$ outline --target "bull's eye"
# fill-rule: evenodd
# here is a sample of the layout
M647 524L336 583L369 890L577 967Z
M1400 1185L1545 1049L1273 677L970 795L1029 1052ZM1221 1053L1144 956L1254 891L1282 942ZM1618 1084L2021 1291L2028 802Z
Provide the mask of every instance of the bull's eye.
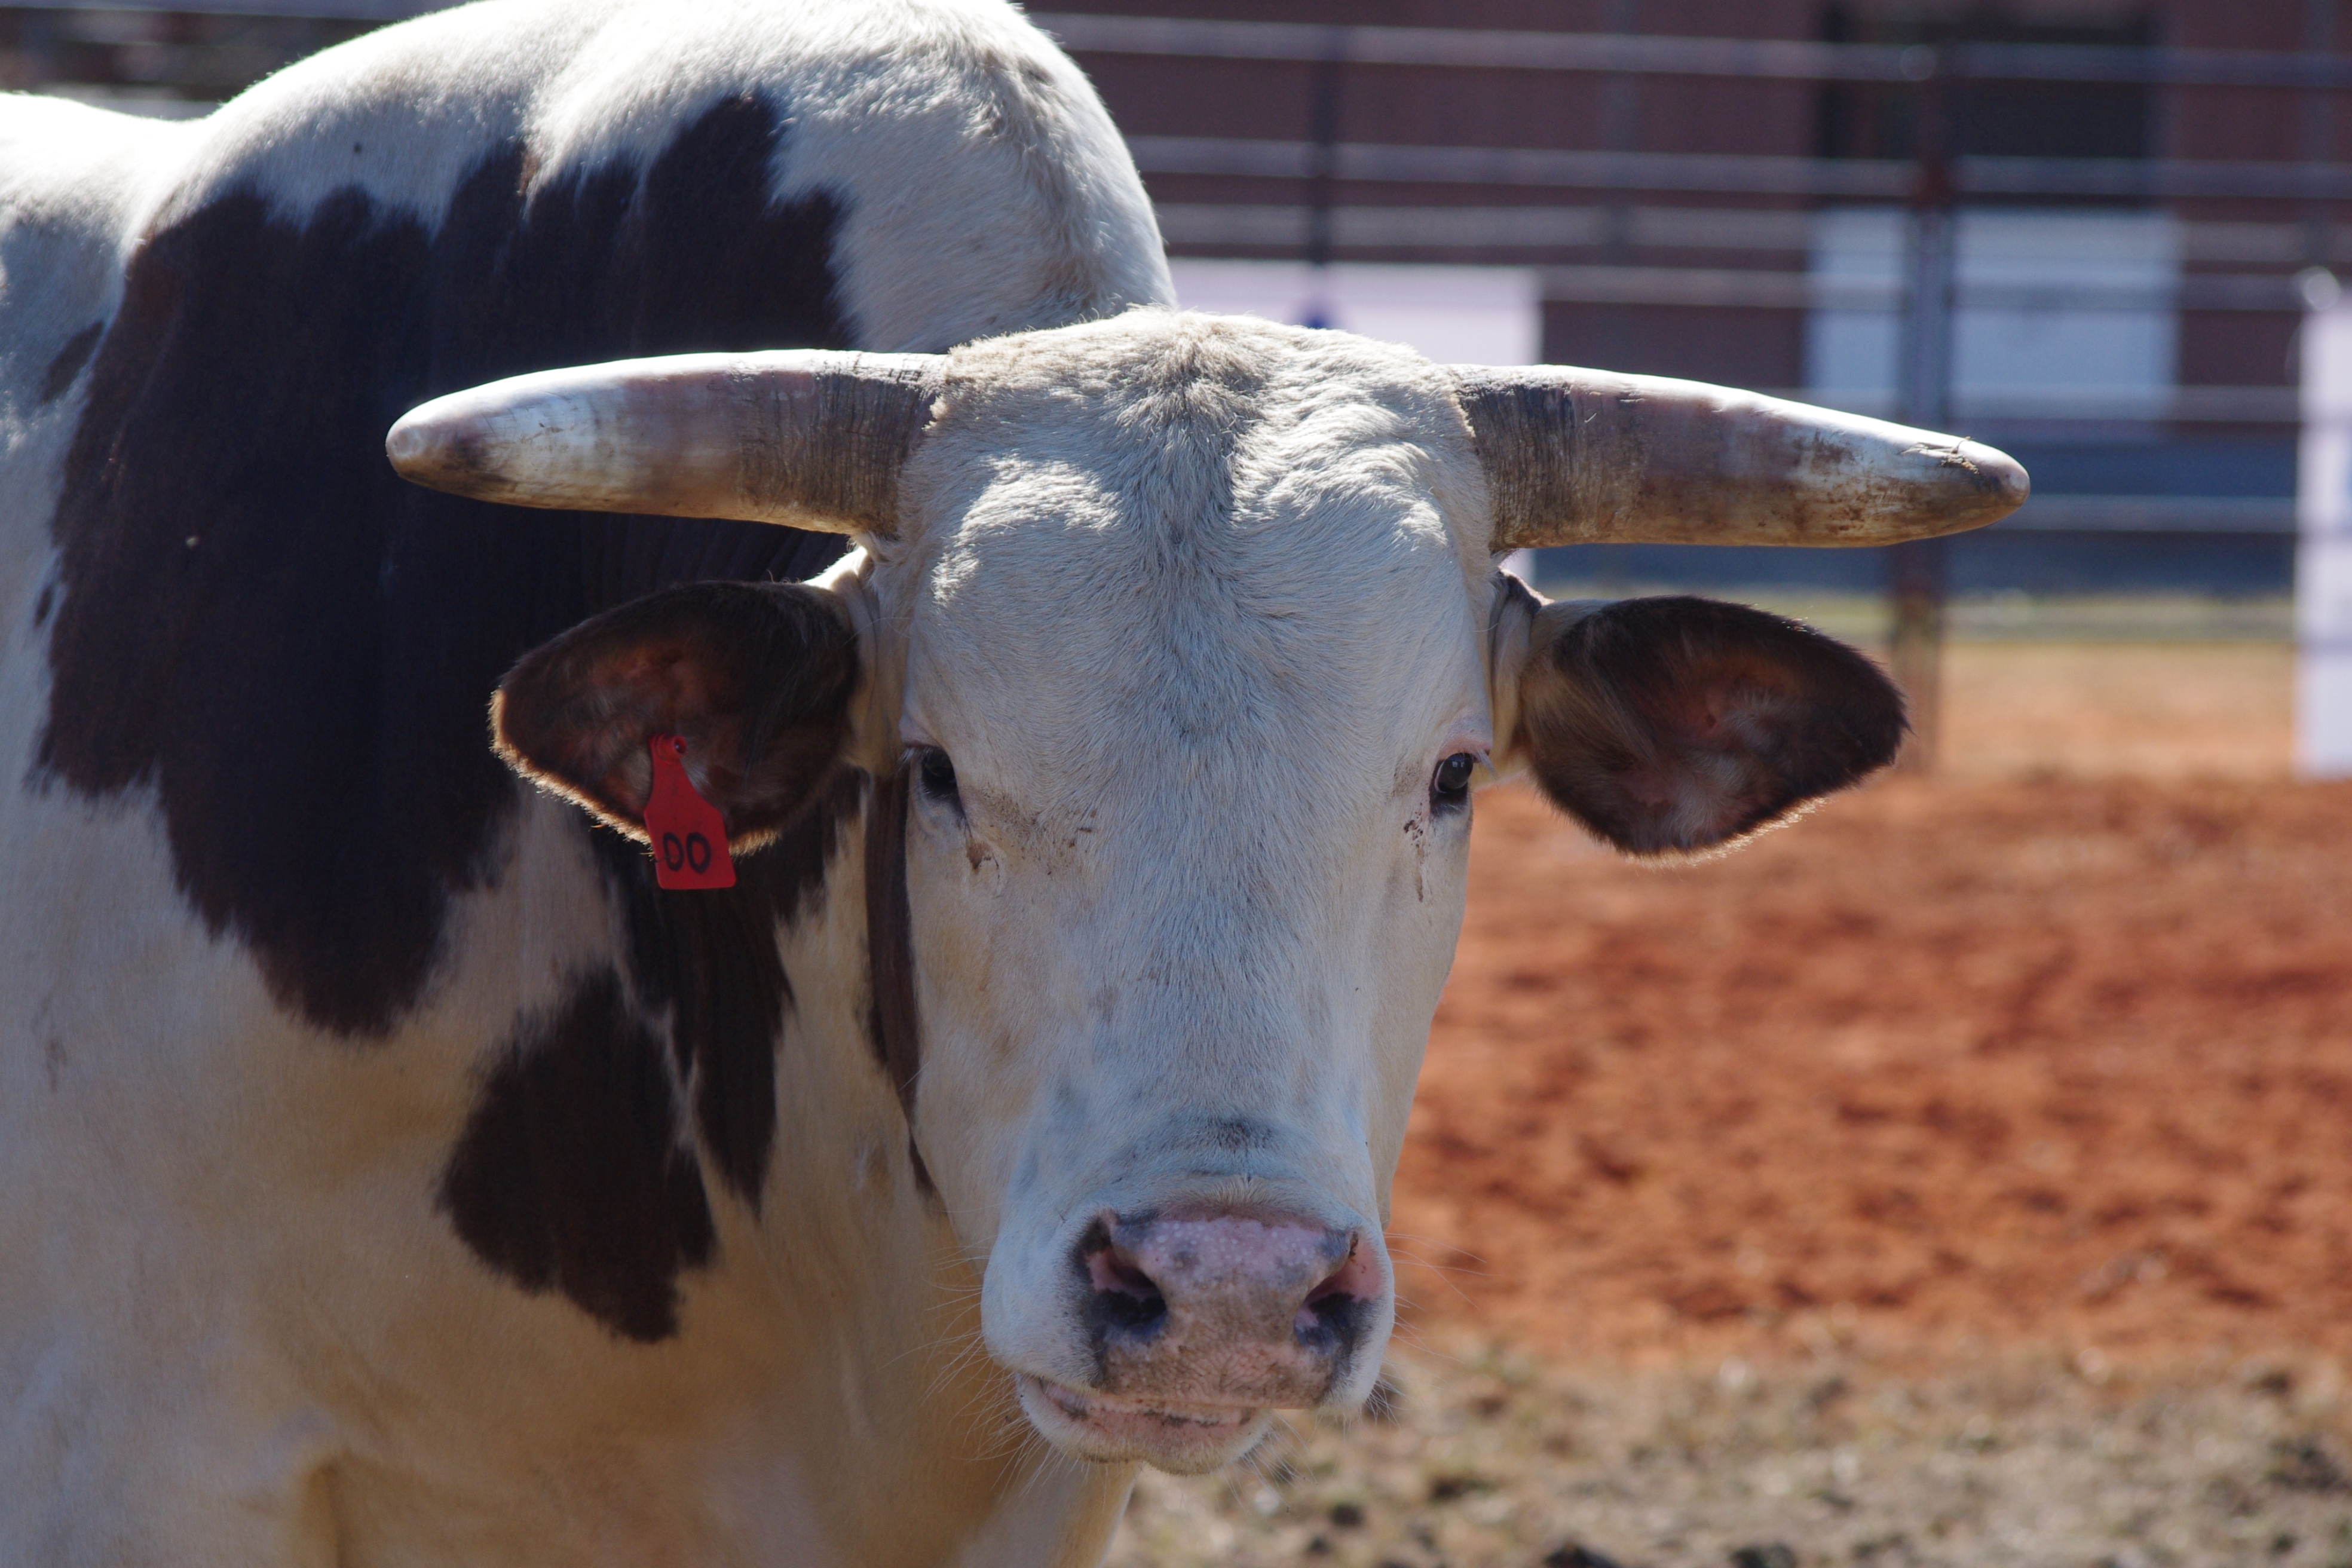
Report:
M1457 811L1465 806L1468 801L1471 778L1476 764L1476 758L1469 752L1456 752L1442 760L1435 769L1431 786L1432 807L1438 812Z
M935 747L925 747L918 752L916 762L917 773L922 794L938 804L961 807L957 776L951 759L944 751Z

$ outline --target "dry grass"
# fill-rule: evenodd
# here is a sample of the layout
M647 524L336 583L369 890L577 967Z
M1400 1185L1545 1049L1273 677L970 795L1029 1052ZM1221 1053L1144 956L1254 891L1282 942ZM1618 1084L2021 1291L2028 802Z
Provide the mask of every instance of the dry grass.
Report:
M1957 779L1987 779L2051 773L2074 777L2278 779L2286 776L2291 763L2293 650L2277 643L2158 644L2154 643L2031 644L1954 643L1947 649L1944 771Z
M1287 1430L1228 1475L1189 1480L1146 1475L1109 1562L1118 1568L1331 1563L1336 1568L1811 1568L1814 1565L2126 1568L2264 1563L2284 1568L2344 1568L2352 1559L2347 1405L2333 1365L2255 1362L2148 1374L2045 1354L1990 1352L1969 1368L1928 1373L1879 1363L1854 1346L1825 1342L1818 1354L1784 1366L1566 1371L1501 1352L1404 1356L1401 1419L1340 1432L1312 1426Z

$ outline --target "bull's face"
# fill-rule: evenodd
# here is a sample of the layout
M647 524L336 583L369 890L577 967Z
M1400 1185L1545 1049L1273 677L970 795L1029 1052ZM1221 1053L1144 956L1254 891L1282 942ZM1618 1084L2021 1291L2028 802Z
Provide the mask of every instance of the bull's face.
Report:
M897 735L908 753L907 878L925 1047L917 1141L985 1271L982 1310L990 1350L1016 1374L1030 1419L1073 1452L1190 1465L1222 1459L1270 1406L1354 1405L1371 1385L1393 1309L1381 1222L1423 1042L1460 923L1471 784L1487 775L1495 739L1483 650L1492 579L1479 516L1483 485L1459 411L1434 366L1366 341L1158 317L975 352L905 478L908 552L877 572L877 595L907 626L908 664Z
M689 771L749 847L850 766L873 778L864 861L877 1024L928 1181L982 1281L983 1335L1035 1426L1069 1454L1201 1469L1246 1447L1273 1407L1354 1407L1372 1385L1394 1310L1382 1224L1423 1043L1461 921L1472 786L1521 766L1595 829L1637 852L1699 849L1764 824L1890 758L1901 733L1900 700L1859 656L1772 617L1690 600L1545 609L1490 564L1516 471L1482 449L1463 379L1402 351L1340 335L1154 313L980 345L924 374L864 380L848 433L734 430L740 514L861 521L869 549L819 585L684 587L594 620L525 659L501 690L499 740L516 764L640 837L654 734L684 734ZM494 387L412 416L403 466L485 494L582 505L581 482L540 451L503 459L481 408L518 423ZM604 474L614 428L649 425L644 371L593 414L594 503L709 514L727 495L678 490L677 464L627 490ZM774 494L858 439L888 447L888 484ZM769 402L843 400L813 381ZM894 437L886 387L915 388Z

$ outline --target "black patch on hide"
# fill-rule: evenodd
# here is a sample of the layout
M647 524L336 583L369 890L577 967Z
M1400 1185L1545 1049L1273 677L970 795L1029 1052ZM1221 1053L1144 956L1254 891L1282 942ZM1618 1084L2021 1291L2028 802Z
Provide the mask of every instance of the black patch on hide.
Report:
M714 1225L697 1161L684 1137L659 1040L628 1000L618 973L607 967L579 980L552 1013L525 1018L482 1089L442 1176L437 1200L471 1251L530 1292L558 1291L620 1336L644 1343L661 1340L677 1331L678 1274L710 1261L717 1245Z
M94 799L152 784L161 798L179 887L210 930L245 942L282 1005L320 1026L354 1037L383 1036L422 995L441 959L449 896L496 881L508 856L499 836L520 788L485 742L483 712L497 680L523 652L593 614L674 582L804 577L838 555L841 540L762 525L529 510L430 492L397 479L382 453L384 433L402 412L430 396L529 370L669 352L850 346L829 261L839 210L825 195L772 207L768 177L781 130L771 107L746 96L714 106L645 167L618 163L556 177L525 201L526 147L493 147L458 189L436 234L351 187L328 197L299 226L273 217L262 191L233 190L147 239L131 261L122 305L99 350L55 524L63 585L49 639L54 684L36 773Z
M48 645L54 680L31 783L100 800L155 790L180 890L211 931L242 942L286 1010L345 1037L383 1038L424 998L445 958L450 898L501 878L520 785L488 746L484 712L498 679L526 651L597 612L677 582L805 578L838 556L843 541L756 523L527 510L436 493L400 481L383 455L384 433L403 412L431 396L530 370L667 353L854 345L831 271L839 204L822 192L781 206L768 199L782 124L775 107L748 95L713 106L653 158L559 173L525 198L538 153L520 143L487 146L435 232L351 186L294 222L272 215L265 190L237 186L144 240L129 264L122 304L99 345L53 530L62 560ZM842 785L725 894L662 895L636 847L598 832L597 852L622 907L628 976L599 975L550 1019L525 1021L451 1158L442 1198L459 1232L482 1259L531 1289L555 1289L632 1339L672 1330L677 1271L709 1262L714 1237L699 1174L670 1134L673 1097L658 1030L665 1009L711 1158L730 1187L756 1198L774 1131L773 1059L791 989L773 953L772 929L810 902L842 813Z
M908 1154L915 1179L927 1191L935 1190L913 1134L920 1057L919 1013L915 992L910 908L907 881L906 839L910 790L909 770L903 763L875 785L865 846L865 878L870 977L870 1037L878 1062L897 1089L908 1131Z
M865 803L864 773L845 767L767 847L737 861L738 883L729 889L667 891L655 885L643 847L611 832L598 832L593 842L609 887L622 908L630 968L645 1007L670 1015L671 1045L680 1079L690 1086L696 1121L707 1155L727 1186L757 1209L776 1128L775 1048L793 994L775 947L775 927L815 913L824 898L825 868Z

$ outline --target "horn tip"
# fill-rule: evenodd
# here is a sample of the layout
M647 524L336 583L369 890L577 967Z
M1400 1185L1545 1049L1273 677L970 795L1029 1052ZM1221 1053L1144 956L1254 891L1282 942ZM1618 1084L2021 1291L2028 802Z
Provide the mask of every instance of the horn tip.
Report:
M487 476L478 424L430 403L405 414L387 433L383 448L392 466L402 478L429 488L464 491L478 489Z
M1906 454L1931 459L1935 466L1931 484L1943 499L1937 510L1949 521L1940 531L1977 528L1990 524L2017 510L2031 496L2031 479L2026 468L2010 455L1990 446L1961 438L1946 437L1913 444Z
M1978 478L1984 521L1990 522L2018 510L2030 498L2032 490L2030 476L2023 465L1998 448L1970 441L1961 443L1961 457Z
M405 415L391 427L385 439L385 453L393 467L404 477L414 479L425 479L443 466L454 444L447 428L422 409Z

